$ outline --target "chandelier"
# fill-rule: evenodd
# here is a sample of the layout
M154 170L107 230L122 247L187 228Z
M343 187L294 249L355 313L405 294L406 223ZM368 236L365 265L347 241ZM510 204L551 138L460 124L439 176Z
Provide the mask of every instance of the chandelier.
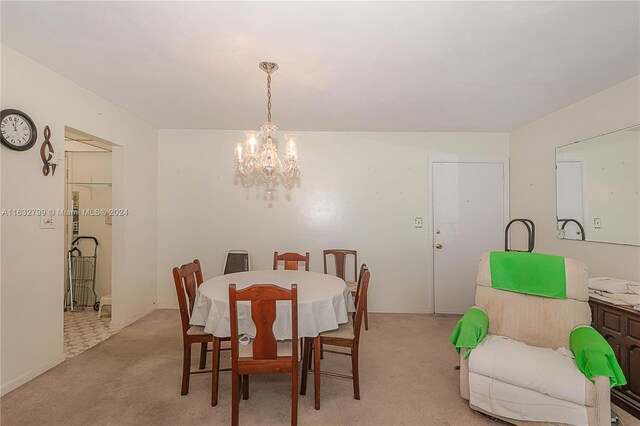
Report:
M286 189L291 189L299 176L299 161L297 149L297 136L293 134L285 134L285 154L282 162L278 156L277 141L278 126L271 121L271 76L278 68L278 64L271 62L261 62L258 67L267 73L267 122L262 125L260 131L251 131L245 132L245 140L236 141L234 159L234 171L239 175L244 186L249 187L255 185L264 185L267 192L272 192L281 180Z

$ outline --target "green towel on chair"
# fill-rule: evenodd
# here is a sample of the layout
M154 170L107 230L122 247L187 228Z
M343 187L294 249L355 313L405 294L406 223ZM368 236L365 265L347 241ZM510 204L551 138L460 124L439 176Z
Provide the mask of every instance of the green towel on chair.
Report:
M601 376L605 376L610 378L610 386L624 386L627 382L610 345L596 330L587 326L574 329L571 333L570 338L570 347L575 359L577 365L580 370L590 381L594 382L594 377Z
M564 257L537 253L523 252L490 252L490 259L491 277L492 287L503 290L559 299L566 299L566 281Z
M455 347L459 354L461 348L469 348L464 357L467 359L471 352L484 338L488 331L489 319L485 312L477 308L473 307L466 311L466 312L456 325L451 335L449 340Z

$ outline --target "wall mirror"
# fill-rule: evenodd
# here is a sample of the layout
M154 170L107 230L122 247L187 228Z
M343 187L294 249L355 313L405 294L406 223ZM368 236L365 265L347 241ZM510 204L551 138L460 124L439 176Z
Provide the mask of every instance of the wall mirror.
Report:
M640 245L640 125L638 125L560 147L556 149L557 227L556 236L561 239L580 240L635 245Z

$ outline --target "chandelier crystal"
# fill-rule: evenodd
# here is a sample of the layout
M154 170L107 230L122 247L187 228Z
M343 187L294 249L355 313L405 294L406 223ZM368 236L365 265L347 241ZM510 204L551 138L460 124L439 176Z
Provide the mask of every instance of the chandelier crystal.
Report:
M249 187L255 185L264 185L267 192L273 191L280 181L288 189L292 189L300 174L299 170L300 166L297 145L297 136L293 134L285 134L285 154L282 162L278 155L277 139L278 129L277 125L271 121L271 74L278 69L278 64L270 62L261 62L258 67L267 73L267 122L262 125L260 131L245 131L245 139L236 142L234 158L234 171L239 175L244 186Z

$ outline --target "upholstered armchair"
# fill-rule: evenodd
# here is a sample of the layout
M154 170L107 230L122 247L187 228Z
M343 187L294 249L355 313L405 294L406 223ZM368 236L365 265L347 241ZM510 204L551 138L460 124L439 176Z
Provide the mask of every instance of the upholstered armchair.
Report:
M553 298L502 290L492 284L491 261L488 253L481 259L478 270L474 312L488 318L488 329L478 338L480 342L474 349L458 345L460 352L460 390L462 398L469 400L471 408L517 425L539 424L610 425L610 385L615 380L607 376L594 376L591 382L577 366L578 356L574 357L569 349L575 342L571 332L582 327L590 327L591 315L588 303L588 279L586 266L577 260L564 259L566 283L566 298ZM589 335L590 339L603 343L610 350L600 335ZM596 333L590 328L585 332Z

